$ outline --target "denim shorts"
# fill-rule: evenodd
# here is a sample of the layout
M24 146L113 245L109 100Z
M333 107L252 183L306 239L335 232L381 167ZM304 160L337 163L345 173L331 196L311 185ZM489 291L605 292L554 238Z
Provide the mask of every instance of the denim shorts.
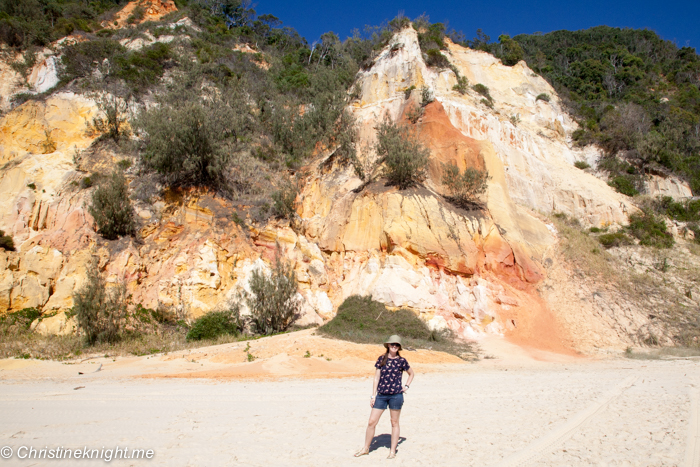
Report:
M377 394L373 407L375 409L385 410L387 407L392 410L401 410L402 406L404 402L404 397L402 392L397 394L387 395L381 394Z

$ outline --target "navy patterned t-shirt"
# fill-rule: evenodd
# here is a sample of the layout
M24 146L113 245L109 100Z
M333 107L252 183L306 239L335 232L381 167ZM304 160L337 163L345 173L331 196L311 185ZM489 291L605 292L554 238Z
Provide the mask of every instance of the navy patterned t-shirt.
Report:
M385 355L381 355L378 359L375 365L376 368L381 370L380 378L378 383L377 392L384 395L391 395L401 393L402 389L402 372L407 371L410 367L406 359L402 357L398 357L394 359L388 358L386 363L383 367L380 365Z

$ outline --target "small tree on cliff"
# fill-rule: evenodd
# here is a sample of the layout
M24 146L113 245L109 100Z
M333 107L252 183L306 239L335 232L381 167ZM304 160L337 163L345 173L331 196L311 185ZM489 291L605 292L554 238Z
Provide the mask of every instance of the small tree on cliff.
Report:
M384 164L383 175L387 178L390 185L398 186L402 190L418 184L425 180L427 173L427 168L430 152L418 139L416 135L404 126L399 126L387 119L377 127L377 143L375 147L378 155L378 164Z
M93 193L92 202L88 209L89 213L93 216L98 227L98 231L105 239L115 239L121 236L134 234L135 228L134 211L128 195L128 186L125 176L119 171L115 171L106 183L101 184Z
M106 286L106 282L98 267L97 261L92 261L87 269L87 281L78 291L73 294L73 310L76 314L79 328L85 333L88 344L92 345L99 342L115 342L121 338L121 330L128 316L128 306L129 300L125 284L121 283L109 290Z
M469 167L462 173L456 165L451 163L443 166L443 170L442 183L450 194L447 198L456 205L463 208L475 203L480 195L486 191L490 177L487 170L482 171Z
M251 312L250 323L253 331L262 334L270 334L284 331L298 318L301 305L297 295L298 284L295 272L291 264L282 260L279 245L275 257L275 262L270 273L256 269L252 273L249 283L250 293L244 294L245 301Z

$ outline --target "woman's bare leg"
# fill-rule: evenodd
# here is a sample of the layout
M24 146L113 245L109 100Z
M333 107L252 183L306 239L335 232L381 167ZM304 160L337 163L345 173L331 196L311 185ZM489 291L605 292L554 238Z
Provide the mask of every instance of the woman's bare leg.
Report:
M384 411L383 409L379 409L373 408L371 412L366 432L366 436L364 450L369 451L370 446L375 434L375 429L378 422L380 418Z
M400 435L399 417L400 417L401 410L396 410L390 409L390 413L392 429L391 436L391 443L390 454L395 455Z

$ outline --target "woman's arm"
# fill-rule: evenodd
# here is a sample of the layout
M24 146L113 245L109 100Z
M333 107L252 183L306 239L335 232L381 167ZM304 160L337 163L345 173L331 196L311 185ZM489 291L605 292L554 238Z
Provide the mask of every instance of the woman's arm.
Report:
M407 381L405 385L406 387L410 387L411 382L412 382L415 375L413 368L408 368L410 369L406 370L409 376ZM406 388L404 388L402 392L406 392Z
M377 368L375 372L373 384L373 388L372 395L370 401L370 405L372 408L374 404L374 400L377 393L377 389L379 380L381 375L381 369Z

